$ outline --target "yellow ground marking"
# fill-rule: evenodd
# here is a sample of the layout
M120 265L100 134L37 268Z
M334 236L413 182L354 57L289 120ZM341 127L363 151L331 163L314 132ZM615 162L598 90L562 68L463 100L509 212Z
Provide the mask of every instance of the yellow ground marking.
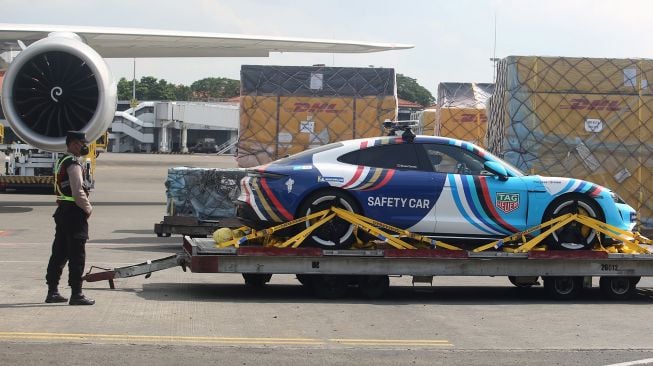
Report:
M424 340L416 339L406 340L408 339L400 340L376 339L329 339L329 341L341 344L348 345L375 345L398 346L454 346L447 340Z
M21 339L44 340L86 340L90 339L107 340L141 341L150 342L162 341L167 342L187 342L210 343L249 344L300 344L317 345L325 343L319 339L297 338L258 338L236 337L213 337L191 336L160 336L138 335L108 334L67 333L41 333L19 332L0 332L0 339Z
M446 340L405 340L369 339L320 339L310 338L238 337L181 336L128 335L120 334L63 333L25 332L0 332L0 340L53 340L86 341L90 340L111 341L169 342L182 343L203 343L226 344L243 344L306 345L325 345L329 343L334 343L343 345L374 346L393 346L397 347L414 346L454 346Z

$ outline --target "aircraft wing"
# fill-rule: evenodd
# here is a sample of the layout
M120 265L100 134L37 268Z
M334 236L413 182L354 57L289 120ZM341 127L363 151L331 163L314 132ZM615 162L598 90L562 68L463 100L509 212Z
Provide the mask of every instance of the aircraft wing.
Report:
M52 32L68 32L77 34L104 58L161 57L266 57L271 52L345 53L367 53L414 48L411 44L373 43L352 41L303 38L294 38L231 34L142 29L78 26L0 23L0 47L3 51L20 50L18 40L27 45L46 37Z

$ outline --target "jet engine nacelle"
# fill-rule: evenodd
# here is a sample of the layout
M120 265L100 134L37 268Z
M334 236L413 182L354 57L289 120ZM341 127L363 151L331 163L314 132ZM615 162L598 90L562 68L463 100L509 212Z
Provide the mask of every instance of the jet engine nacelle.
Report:
M52 33L47 37L34 43L19 53L5 73L2 89L2 105L5 116L14 132L27 143L43 150L55 152L66 152L65 137L67 131L78 130L86 133L87 140L93 141L103 134L109 127L115 114L117 89L108 67L100 55L73 33Z

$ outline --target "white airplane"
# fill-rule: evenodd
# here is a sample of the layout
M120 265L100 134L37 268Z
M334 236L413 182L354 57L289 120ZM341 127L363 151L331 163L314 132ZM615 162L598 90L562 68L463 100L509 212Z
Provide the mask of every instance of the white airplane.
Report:
M174 57L268 57L270 52L353 53L365 53L409 49L413 45L386 43L372 43L351 41L278 37L232 34L98 27L0 23L0 52L12 58L12 51L20 50L19 54L12 60L5 73L2 88L2 105L5 116L15 133L29 144L44 150L58 152L65 151L65 135L67 130L80 130L85 132L89 140L94 140L106 130L112 121L116 105L116 85L103 58Z

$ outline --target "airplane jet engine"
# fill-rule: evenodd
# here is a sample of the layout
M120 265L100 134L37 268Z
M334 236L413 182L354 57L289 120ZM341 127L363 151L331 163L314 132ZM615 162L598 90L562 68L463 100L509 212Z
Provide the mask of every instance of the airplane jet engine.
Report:
M9 66L5 74L2 89L2 105L5 116L14 132L27 143L43 150L55 152L66 152L65 140L66 132L70 130L79 130L85 132L88 140L93 141L106 131L115 115L117 90L108 67L100 55L83 41L76 33L56 32L22 50Z

